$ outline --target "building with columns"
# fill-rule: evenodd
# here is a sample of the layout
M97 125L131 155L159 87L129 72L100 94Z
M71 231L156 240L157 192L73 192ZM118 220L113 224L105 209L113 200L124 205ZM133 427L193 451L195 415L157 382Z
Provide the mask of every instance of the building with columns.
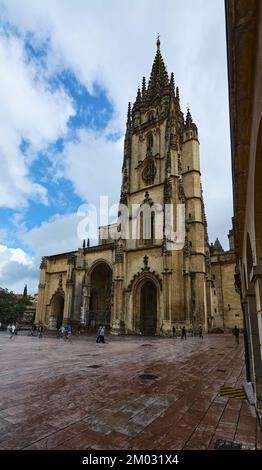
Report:
M214 291L215 280L212 274L212 259L215 255L210 250L201 181L198 130L188 109L185 118L180 107L179 89L175 85L173 73L169 78L161 53L159 40L148 84L144 76L134 104L128 108L123 160L118 223L112 226L100 227L98 246L89 246L89 241L76 251L42 258L36 321L45 323L50 328L56 328L63 322L81 323L87 328L94 328L100 323L107 325L114 334L172 335L173 326L179 327L183 324L197 328L201 324L205 330L216 327L221 317L219 310L224 303L220 302L215 313L213 306L216 301ZM234 253L231 249L231 257L215 262L232 264L232 277L227 276L228 290L234 290ZM219 326L225 329L226 321ZM224 319L228 312L223 312Z
M257 409L262 410L262 183L262 37L262 3L258 0L251 0L247 2L236 0L226 0L226 10L229 95L231 136L234 213L234 225L235 247L238 270L236 274L236 282L241 298L242 307L244 314L245 348L247 375L247 380L253 382Z

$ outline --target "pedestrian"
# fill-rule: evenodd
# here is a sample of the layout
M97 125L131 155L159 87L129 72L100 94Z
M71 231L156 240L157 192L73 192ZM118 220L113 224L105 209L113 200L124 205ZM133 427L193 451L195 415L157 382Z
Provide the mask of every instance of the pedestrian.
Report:
M182 328L181 335L181 340L185 339L186 341L187 337L187 334L185 324Z
M15 323L13 322L10 329L10 334L11 332L10 336L10 340L11 339L14 337L16 328L15 325Z
M66 328L66 339L69 341L71 341L72 327L70 323L69 323Z
M98 331L98 335L96 341L98 343L100 343L101 339L101 333L102 325L99 325Z
M194 331L193 326L191 323L189 330L189 336L192 337L194 336Z
M237 326L236 324L234 328L233 328L232 332L235 337L235 341L238 346L239 344L239 337L240 331L238 327Z
M65 334L65 329L63 325L61 325L59 329L59 333L58 337L63 339Z
M39 339L43 337L43 333L44 329L43 324L40 324L38 330L38 335Z
M81 323L79 323L77 327L77 332L78 336L80 336L81 330Z
M34 324L33 324L30 331L30 336L35 336L36 325Z
M176 338L176 328L174 324L173 327L173 337Z
M199 325L198 334L199 332L199 338L202 339L203 339L203 332L202 325Z
M105 328L102 324L102 326L100 330L100 342L105 343Z

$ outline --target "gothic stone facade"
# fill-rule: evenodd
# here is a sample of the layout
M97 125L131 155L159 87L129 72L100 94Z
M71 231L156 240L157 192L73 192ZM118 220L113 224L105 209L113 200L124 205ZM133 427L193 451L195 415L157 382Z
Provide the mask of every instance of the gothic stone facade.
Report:
M42 260L36 321L45 323L49 328L56 328L63 322L81 323L87 327L96 327L100 322L109 325L112 333L171 335L173 326L202 324L205 329L215 325L211 318L214 286L201 182L198 131L188 109L185 120L180 107L179 88L175 87L173 73L169 79L162 57L158 40L156 54L148 84L143 77L142 90L138 89L136 101L133 106L129 103L124 149L120 203L126 205L129 211L130 234L133 217L137 220L138 235L136 239L101 239L98 246L83 245L78 251L46 257ZM178 204L185 204L185 245L178 250L171 250L166 247L170 241L165 236L158 239L155 224L155 211L145 215L141 209L134 217L132 209L134 204L149 208L157 204L173 204L173 219L176 224ZM146 239L145 230L150 225L150 237ZM161 229L164 234L166 221L164 216ZM100 238L107 228L103 226L100 230ZM232 276L231 287L234 291L234 280Z

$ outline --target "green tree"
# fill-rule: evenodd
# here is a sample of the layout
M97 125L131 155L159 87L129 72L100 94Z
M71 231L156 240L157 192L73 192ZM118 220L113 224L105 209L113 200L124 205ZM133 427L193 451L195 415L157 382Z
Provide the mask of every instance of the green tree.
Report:
M6 323L17 321L23 317L27 305L31 305L30 299L25 298L21 298L12 292L5 289L0 288L0 320Z
M27 298L27 283L24 288L23 295L24 298Z

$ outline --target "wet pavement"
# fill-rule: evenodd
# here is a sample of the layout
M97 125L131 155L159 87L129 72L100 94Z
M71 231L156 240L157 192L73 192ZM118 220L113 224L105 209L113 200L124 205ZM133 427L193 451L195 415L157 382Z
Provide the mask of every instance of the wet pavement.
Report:
M0 333L0 449L143 449L148 450L177 449L213 449L218 439L233 441L249 449L262 449L262 434L258 427L255 411L246 400L219 396L220 386L240 387L245 380L244 360L242 338L239 346L235 345L233 335L206 335L204 339L190 338L186 341L170 338L126 337L117 338L108 336L106 344L96 344L94 337L73 337L71 344L50 336L40 339L21 335L10 341L6 333Z

